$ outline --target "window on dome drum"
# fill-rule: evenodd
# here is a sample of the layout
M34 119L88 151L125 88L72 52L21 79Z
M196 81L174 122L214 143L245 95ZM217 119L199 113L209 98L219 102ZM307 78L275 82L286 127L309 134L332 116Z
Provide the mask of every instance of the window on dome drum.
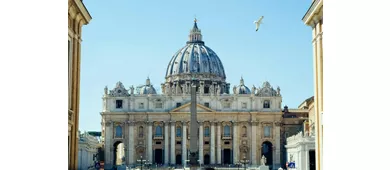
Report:
M160 108L161 110L162 106L162 104L163 103L160 102L156 103L155 108Z
M271 135L271 127L269 126L265 126L264 129L264 137L270 137Z
M224 127L224 134L223 135L227 137L230 137L231 133L230 135L230 126L226 125Z
M210 135L210 129L207 125L207 127L205 127L204 131L204 135L205 137L209 137Z
M123 100L116 100L116 108L119 109L123 108L123 104L122 106L123 103Z
M208 102L207 102L203 104L207 107L210 107Z
M122 136L122 127L119 125L117 125L116 128L115 133L116 131L115 136L117 138L121 138Z
M144 109L144 103L139 103L139 109Z
M158 137L162 137L162 130L161 126L158 125L156 128L155 136Z
M176 130L176 137L181 137L181 127L177 127Z
M181 105L181 103L176 103L176 107L180 107Z
M263 106L263 108L270 108L270 101L269 100L265 100Z
M242 109L246 109L247 107L247 103L242 103Z

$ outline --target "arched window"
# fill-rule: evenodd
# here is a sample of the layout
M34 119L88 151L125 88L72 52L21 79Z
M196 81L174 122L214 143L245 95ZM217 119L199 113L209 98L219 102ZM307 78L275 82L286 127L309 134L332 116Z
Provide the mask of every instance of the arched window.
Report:
M176 132L176 137L181 137L181 127L177 127Z
M139 137L143 137L143 127L141 125L138 130L138 133Z
M224 136L230 136L230 127L227 125L225 125L224 128Z
M207 125L207 127L205 127L204 134L205 137L209 137L210 135L210 129Z
M265 100L263 106L263 108L270 108L270 101L269 100Z
M122 127L119 125L117 125L116 128L116 132L115 135L116 133L115 137L122 137Z
M245 137L247 136L247 128L248 127L244 126L242 128L242 136Z
M162 130L161 126L158 125L156 128L155 136L160 137L162 136Z

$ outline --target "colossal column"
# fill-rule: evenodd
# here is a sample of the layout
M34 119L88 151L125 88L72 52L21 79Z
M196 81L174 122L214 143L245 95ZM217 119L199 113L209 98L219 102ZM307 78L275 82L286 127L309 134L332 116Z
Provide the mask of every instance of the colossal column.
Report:
M134 122L132 121L128 121L128 127L129 129L128 136L129 141L128 146L128 162L130 165L134 164Z
M210 149L210 164L215 164L215 135L216 137L215 132L215 122L210 122L211 126L211 134L210 138L211 136L210 141L211 139L210 143L211 141L210 146L211 144Z
M169 131L168 123L166 120L164 123L164 164L167 165L169 164L169 134L168 129Z
M153 155L152 140L153 140L152 136L153 136L152 132L152 128L153 122L149 121L148 122L148 133L147 148L148 153L147 155L147 159L151 161L151 163L153 159Z
M187 161L186 163L187 157L187 146L186 148L187 142L187 132L186 134L187 130L187 122L184 121L182 127L183 136L182 137L182 163L185 167L187 165Z
M222 146L221 141L221 122L217 122L217 147L216 154L217 152L217 164L222 164L221 159Z
M175 151L175 146L176 142L175 137L176 139L175 130L175 121L170 121L171 125L171 136L170 134L171 140L171 145L170 156L171 156L170 160L170 164L174 165L175 163L176 165L175 156L176 156Z
M199 125L200 125L199 128L199 156L198 156L200 161L198 162L201 164L203 164L203 142L204 144L203 139L203 122L200 122ZM192 136L191 137L192 139Z
M253 121L251 123L251 164L253 165L257 165L257 142L256 144L257 138L257 134L256 136L257 130L256 132L258 123L259 122Z

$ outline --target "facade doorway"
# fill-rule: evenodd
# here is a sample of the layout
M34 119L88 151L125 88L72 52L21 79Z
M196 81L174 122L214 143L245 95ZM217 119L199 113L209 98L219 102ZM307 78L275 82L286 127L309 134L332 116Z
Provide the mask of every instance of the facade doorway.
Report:
M223 152L223 164L232 164L231 157L231 149L224 149Z
M113 153L114 159L113 158L114 163L114 166L119 165L125 164L125 159L124 144L120 141L118 141L114 143L114 155Z
M182 158L181 154L177 154L179 155L176 155L176 165L181 165L182 163Z
M204 165L209 165L210 163L210 155L206 154L205 156L204 154Z
M156 164L163 164L163 153L162 149L155 149L155 156L154 154L155 158L154 159Z
M272 147L273 147L272 143L268 141L264 141L262 145L262 149L260 158L260 160L263 155L266 157L266 165L269 166L272 170L273 166L272 168L273 162L273 154L272 156L273 152Z
M309 153L309 169L311 170L315 170L316 169L315 164L315 158L316 160L315 155L315 150L310 150Z

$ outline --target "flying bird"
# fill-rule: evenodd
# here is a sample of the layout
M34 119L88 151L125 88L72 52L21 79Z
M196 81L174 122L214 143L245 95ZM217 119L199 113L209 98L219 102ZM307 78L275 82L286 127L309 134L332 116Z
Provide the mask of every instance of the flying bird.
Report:
M253 22L256 24L256 31L258 31L260 24L264 24L262 23L262 19L265 17L263 16L262 16L256 21Z

